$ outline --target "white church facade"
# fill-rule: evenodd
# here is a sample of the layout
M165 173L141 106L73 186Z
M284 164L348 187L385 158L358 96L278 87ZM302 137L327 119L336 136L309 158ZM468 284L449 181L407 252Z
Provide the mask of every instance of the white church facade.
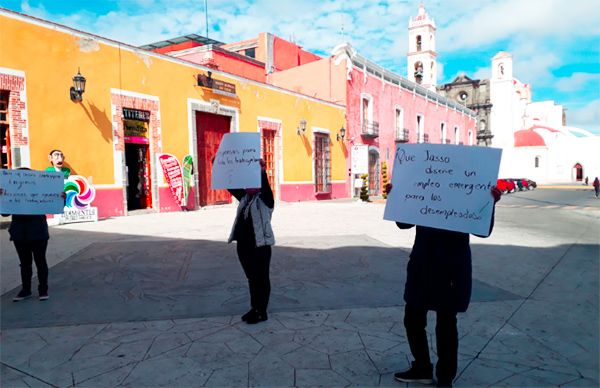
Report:
M478 121L477 128L478 145L495 147L503 150L499 174L499 178L523 178L532 179L539 183L567 183L584 181L587 176L591 182L596 176L600 177L600 137L586 130L567 126L563 107L552 101L533 102L531 86L516 79L513 74L513 58L509 53L499 52L492 60L492 77L486 80L474 80L461 73L452 83L437 86L437 91L446 97L463 104L476 113ZM411 20L408 28L412 43L407 56L408 78L428 88L436 85L436 78L432 70L437 69L435 50L435 25L421 5L419 9L420 19L415 22Z
M600 137L582 129L567 126L563 107L552 101L531 102L531 85L522 83L513 76L513 62L511 54L500 52L492 59L492 75L490 79L491 125L493 132L492 146L503 149L499 177L525 177L541 183L559 183L582 182L587 176L591 182L595 176L600 176L600 157L597 152L600 148Z

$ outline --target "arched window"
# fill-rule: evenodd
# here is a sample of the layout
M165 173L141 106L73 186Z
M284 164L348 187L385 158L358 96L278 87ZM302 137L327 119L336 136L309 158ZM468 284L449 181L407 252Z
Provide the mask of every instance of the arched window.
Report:
M538 156L536 156L535 159L534 164L535 168L539 168L540 157Z
M470 130L468 132L468 139L469 145L473 145L473 132L474 131Z
M416 49L417 51L421 51L422 49L422 40L421 35L417 35L416 38Z
M456 126L454 128L454 134L455 144L458 145L460 141L460 135L459 128L460 127Z

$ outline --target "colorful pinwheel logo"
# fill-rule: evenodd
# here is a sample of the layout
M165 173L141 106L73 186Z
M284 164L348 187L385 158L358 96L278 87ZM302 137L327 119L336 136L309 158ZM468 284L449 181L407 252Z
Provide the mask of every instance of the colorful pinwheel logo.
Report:
M66 201L65 206L70 208L83 209L89 208L91 203L95 198L95 189L88 183L87 179L82 176L72 175L65 181L64 190L66 194Z

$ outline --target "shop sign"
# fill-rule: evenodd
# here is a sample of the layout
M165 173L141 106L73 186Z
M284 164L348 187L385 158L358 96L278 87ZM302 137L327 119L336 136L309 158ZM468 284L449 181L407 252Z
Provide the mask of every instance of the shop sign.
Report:
M212 78L210 74L208 76L204 74L198 74L198 85L202 87L208 88L214 90L212 91L219 94L230 95L236 96L236 89L235 84L226 82Z
M148 131L147 124L141 121L125 120L124 123L124 133L125 141L135 143L148 144Z
M94 222L98 221L98 214L97 207L91 207L86 209L66 208L65 209L63 214L59 216L59 223L61 224L83 222Z
M150 121L150 111L140 110L127 108L123 108L123 118L126 119L133 120L146 121Z

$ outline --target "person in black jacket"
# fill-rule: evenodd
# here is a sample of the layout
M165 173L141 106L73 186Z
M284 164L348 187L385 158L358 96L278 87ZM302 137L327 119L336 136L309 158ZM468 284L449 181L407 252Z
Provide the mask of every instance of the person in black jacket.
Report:
M255 324L268 319L267 310L271 290L270 275L271 245L274 245L274 238L271 226L271 216L274 206L274 199L265 169L265 162L261 159L261 188L233 189L228 190L239 202L236 217L232 229L229 242L236 240L238 257L248 281L251 301L251 309L240 318L248 324Z
M407 277L404 294L405 306L404 324L411 352L415 360L407 371L394 373L394 378L400 382L429 384L433 384L433 366L430 359L426 328L428 311L436 311L436 344L438 360L436 367L437 387L450 387L457 372L458 337L457 324L457 313L466 311L470 301L472 281L471 253L468 233L452 231L417 225L415 239L407 268ZM491 191L495 203L501 198L501 193L495 186ZM409 229L415 225L395 222L400 229ZM493 212L489 231L491 235L494 223L494 213ZM388 194L393 189L389 183Z
M49 237L48 225L46 219L46 215L20 215L14 214L11 218L11 223L8 230L10 237L16 249L20 263L20 271L22 283L22 288L18 294L13 298L14 303L32 297L31 282L33 273L32 268L32 263L34 261L37 269L38 283L38 292L39 300L44 301L49 298L48 291L48 267L46 257L46 253ZM0 195L4 195L4 190L0 187ZM61 195L65 200L65 193L62 191ZM30 170L29 168L21 167L22 170ZM10 214L3 214L4 217Z

